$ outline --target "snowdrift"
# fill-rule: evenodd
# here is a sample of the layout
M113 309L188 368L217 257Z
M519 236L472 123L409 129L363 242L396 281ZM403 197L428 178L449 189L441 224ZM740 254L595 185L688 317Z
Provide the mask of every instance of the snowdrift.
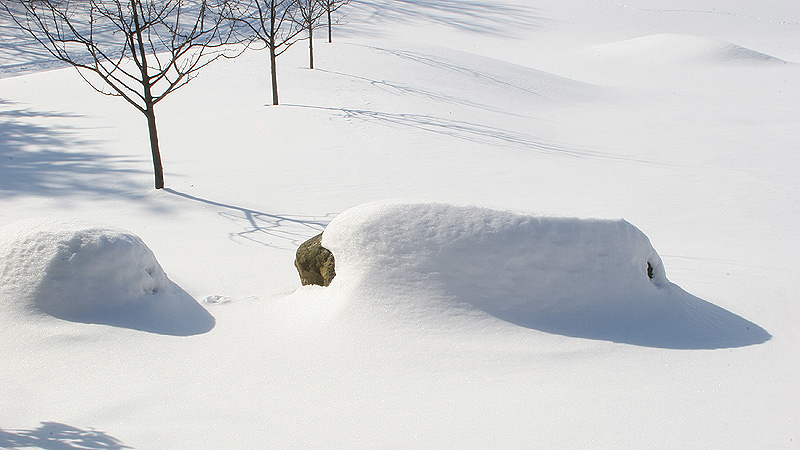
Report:
M719 307L688 294L668 280L661 260L645 234L625 220L597 220L528 216L473 207L460 207L451 205L380 202L353 208L334 219L323 233L322 244L335 255L337 276L331 285L341 301L380 304L379 310L423 314L452 314L454 310L476 310L519 326L564 335L656 347L679 348L723 348L760 343L769 339L769 334L758 326Z
M4 309L19 314L43 313L58 318L76 322L105 324L164 334L179 335L192 335L209 331L214 325L214 319L201 305L168 278L152 252L138 236L126 231L100 226L89 226L72 223L53 224L27 221L9 225L0 229L0 273L3 281L0 287L0 300Z
M673 64L681 62L686 63L738 63L742 64L785 63L785 61L775 57L731 43L710 38L689 35L671 34L655 34L617 42L592 46L589 52L594 58L616 61L626 60L640 62Z

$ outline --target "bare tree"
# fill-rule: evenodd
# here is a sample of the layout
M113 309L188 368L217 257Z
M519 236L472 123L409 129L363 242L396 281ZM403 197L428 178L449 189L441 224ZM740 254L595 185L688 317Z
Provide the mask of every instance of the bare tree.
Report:
M327 25L328 43L332 43L332 32L333 14L337 11L342 7L350 3L350 0L318 0L325 12L326 17L327 21Z
M293 18L296 24L307 32L307 36L309 44L309 68L314 70L313 43L313 30L320 27L320 19L325 13L322 3L318 0L295 0L296 5Z
M269 51L272 89L273 105L279 105L276 59L294 43L301 30L292 19L296 0L239 0L227 2L225 17L235 23L239 30L244 30L246 39L250 41L257 41L264 45Z
M146 117L154 169L156 190L164 187L164 178L156 122L155 106L168 95L186 84L206 65L225 54L223 46L232 42L232 27L226 27L221 15L217 14L220 4L212 4L213 0L0 0L3 7L18 25L40 43L53 57L75 67L80 75L99 93L123 98Z

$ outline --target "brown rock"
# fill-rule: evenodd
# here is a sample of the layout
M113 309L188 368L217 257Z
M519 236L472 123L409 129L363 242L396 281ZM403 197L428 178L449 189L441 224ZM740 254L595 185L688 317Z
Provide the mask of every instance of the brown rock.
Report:
M321 245L321 233L300 245L296 253L295 265L299 273L302 285L307 285L311 284L323 286L328 286L335 276L335 264L333 254Z

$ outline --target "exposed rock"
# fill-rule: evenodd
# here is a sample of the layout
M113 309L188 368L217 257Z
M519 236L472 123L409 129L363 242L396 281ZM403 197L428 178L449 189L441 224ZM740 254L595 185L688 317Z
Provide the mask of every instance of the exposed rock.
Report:
M321 233L300 245L296 253L295 265L299 273L302 285L307 285L311 284L323 286L328 286L335 276L335 266L334 257L332 253L321 245Z

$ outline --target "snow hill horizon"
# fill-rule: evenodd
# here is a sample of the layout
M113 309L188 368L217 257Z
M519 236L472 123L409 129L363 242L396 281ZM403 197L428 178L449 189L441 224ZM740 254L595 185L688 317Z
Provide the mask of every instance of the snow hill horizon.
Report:
M315 70L308 70L306 46L300 41L278 59L281 105L272 107L266 54L255 50L213 64L157 107L167 189L154 190L144 117L124 102L97 94L71 69L60 67L0 16L0 291L0 448L476 448L769 448L800 449L798 289L800 132L800 11L792 1L476 1L357 0L348 5L331 43L315 42ZM337 277L329 287L301 286L292 259L299 244L324 230L323 243L337 255Z

